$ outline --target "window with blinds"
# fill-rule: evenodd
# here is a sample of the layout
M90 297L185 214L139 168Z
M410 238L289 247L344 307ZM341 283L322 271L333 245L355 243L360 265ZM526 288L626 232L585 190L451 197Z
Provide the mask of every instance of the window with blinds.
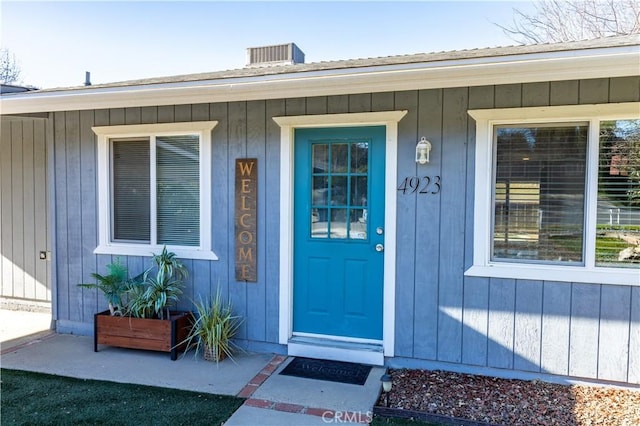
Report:
M113 240L119 242L150 243L150 143L149 138L140 139L122 139L112 140L111 146L112 156L112 202Z
M145 138L111 139L112 177L111 187L112 191L112 240L116 242L146 244L154 244L198 247L200 243L200 139L197 135L163 136L159 135ZM150 225L155 222L155 229ZM153 198L157 202L152 205Z
M157 239L159 244L193 246L199 246L200 224L199 138L195 135L184 136L157 136L156 141L156 174L157 208Z
M495 128L494 175L493 185L492 250L491 256L492 260L544 263L582 263L584 259L585 194L588 123L564 124L559 125L503 126Z
M596 229L596 266L634 267L640 268L640 120L600 121L598 180L597 224Z
M465 272L465 276L505 278L539 281L556 281L639 286L640 266L640 115L640 102L470 110L469 115L475 120L476 130L473 249L473 263Z

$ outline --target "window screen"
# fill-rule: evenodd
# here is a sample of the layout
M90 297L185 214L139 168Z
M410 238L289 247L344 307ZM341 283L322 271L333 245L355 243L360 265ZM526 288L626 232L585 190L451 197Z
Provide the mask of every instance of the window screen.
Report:
M494 205L493 220L492 259L551 263L560 262L584 262L584 216L587 142L588 128L586 124L564 124L559 125L513 126L495 127L495 136L493 201Z

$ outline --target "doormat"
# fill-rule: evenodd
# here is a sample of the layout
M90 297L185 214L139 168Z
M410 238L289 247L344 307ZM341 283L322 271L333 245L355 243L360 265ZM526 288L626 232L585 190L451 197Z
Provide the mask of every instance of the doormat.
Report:
M360 385L364 385L372 367L364 365L346 362L326 360L320 360L300 357L296 357L279 373L283 375L320 380Z

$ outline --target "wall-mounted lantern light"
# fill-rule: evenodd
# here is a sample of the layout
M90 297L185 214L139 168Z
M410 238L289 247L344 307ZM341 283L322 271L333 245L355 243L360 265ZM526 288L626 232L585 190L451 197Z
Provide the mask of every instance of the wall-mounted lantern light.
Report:
M424 137L422 137L416 146L416 154L415 161L420 164L425 164L429 162L430 153L432 146L430 142Z

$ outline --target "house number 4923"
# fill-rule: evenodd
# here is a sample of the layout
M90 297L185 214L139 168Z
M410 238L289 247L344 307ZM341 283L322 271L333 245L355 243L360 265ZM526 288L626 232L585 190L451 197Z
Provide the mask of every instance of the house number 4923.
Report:
M421 194L438 194L441 189L441 176L424 176L422 177L414 176L412 177L405 177L398 187L398 191L401 191L403 195L416 193Z

